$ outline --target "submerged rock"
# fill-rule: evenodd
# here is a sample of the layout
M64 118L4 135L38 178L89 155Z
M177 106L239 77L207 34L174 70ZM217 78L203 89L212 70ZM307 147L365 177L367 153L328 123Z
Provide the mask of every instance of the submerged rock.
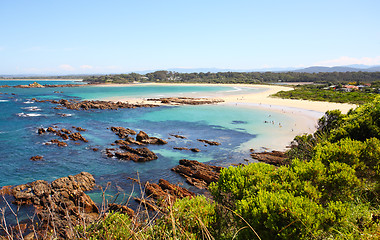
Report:
M186 137L179 135L174 134L170 134L168 135L172 136L176 138L183 139L188 139Z

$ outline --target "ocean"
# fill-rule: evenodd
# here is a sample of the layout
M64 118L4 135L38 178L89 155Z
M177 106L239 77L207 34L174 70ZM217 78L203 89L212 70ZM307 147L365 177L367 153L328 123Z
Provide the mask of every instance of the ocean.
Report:
M249 92L259 92L263 89L241 88L225 86L165 86L135 85L122 87L100 87L92 86L65 88L32 88L28 89L10 88L0 88L0 186L23 184L40 179L51 181L64 176L77 174L86 171L94 175L97 184L104 188L111 183L107 190L107 195L110 199L117 193L137 195L141 192L128 178L138 178L142 181L157 182L161 177L173 183L179 183L191 190L197 190L185 183L183 178L170 170L181 159L189 159L221 166L228 166L234 163L245 163L247 159L252 162L249 149L262 150L266 147L273 148L283 147L288 143L274 143L273 139L288 135L295 123L295 119L278 111L270 111L258 108L240 108L232 104L189 106L164 106L153 108L145 108L110 110L96 110L84 111L61 109L54 109L57 105L47 102L34 102L31 98L44 99L105 99L124 96L133 97L152 97L185 96L189 94L207 96L218 96ZM150 136L159 137L169 142L165 145L151 145L147 147L158 155L158 160L138 163L106 157L105 148L113 148L112 143L119 138L110 130L112 126L130 128L136 131L144 131ZM68 147L59 147L53 144L49 145L43 144L58 137L50 134L37 134L38 128L51 126L72 130L73 126L87 129L82 134L89 142L76 144L72 140L67 140ZM220 142L220 146L209 146L196 140L205 139ZM100 190L95 190L89 194L96 202L101 203ZM174 150L173 147L200 148L200 152ZM31 161L30 158L36 155L44 156L42 161ZM186 137L186 139L178 139L169 134L178 134ZM12 85L29 84L24 82L11 81ZM42 84L58 84L46 81ZM100 151L92 151L96 147ZM9 84L1 81L2 85Z

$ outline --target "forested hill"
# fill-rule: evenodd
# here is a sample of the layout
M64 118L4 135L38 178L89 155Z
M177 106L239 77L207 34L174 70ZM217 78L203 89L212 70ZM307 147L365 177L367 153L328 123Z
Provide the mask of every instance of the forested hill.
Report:
M169 71L155 71L155 72L144 74L139 74L135 73L97 76L92 76L84 78L84 81L91 83L120 83L143 82L161 82L184 83L245 83L249 84L256 83L281 82L304 82L327 83L339 83L352 82L371 83L375 81L380 81L380 72L334 72L312 73L288 72L275 73L273 72L239 72L197 73L181 73Z

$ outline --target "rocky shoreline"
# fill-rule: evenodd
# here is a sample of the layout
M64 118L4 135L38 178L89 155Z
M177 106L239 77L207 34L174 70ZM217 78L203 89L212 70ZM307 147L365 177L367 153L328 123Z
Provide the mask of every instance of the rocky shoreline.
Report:
M87 226L99 220L111 211L116 211L128 214L131 218L135 218L135 211L127 206L114 203L110 203L105 206L98 206L85 192L93 190L97 187L94 177L90 173L82 172L76 175L59 178L49 183L44 180L37 180L33 182L14 186L5 186L0 189L0 196L8 196L9 203L19 207L26 206L32 206L35 212L36 218L21 222L14 226L7 226L7 231L11 231L20 239L22 235L25 239L41 238L45 238L47 233L55 232L55 235L63 239L71 238L75 237L75 232L73 226ZM161 178L158 183L159 184L147 182L143 184L136 180L143 188L147 196L135 197L134 200L151 211L162 212L177 199L181 199L185 197L193 197L197 195L187 189L171 183ZM201 189L205 189L212 182L216 182L219 177L219 173L222 168L201 163L194 160L189 160L183 159L178 166L172 169L174 171L185 177L189 183ZM105 209L102 213L100 209Z

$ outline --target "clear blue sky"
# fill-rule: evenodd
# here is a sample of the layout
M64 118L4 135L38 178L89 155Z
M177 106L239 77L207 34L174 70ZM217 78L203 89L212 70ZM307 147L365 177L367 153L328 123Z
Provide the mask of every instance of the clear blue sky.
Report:
M67 0L63 1L41 0L0 0L0 74L62 74L85 73L117 73L146 70L177 68L205 68L256 69L270 67L304 67L314 65L322 65L326 66L356 64L380 65L380 0L338 0L298 1L270 0L266 1L244 0L193 0L189 1L155 0L112 0L108 1L86 0Z

